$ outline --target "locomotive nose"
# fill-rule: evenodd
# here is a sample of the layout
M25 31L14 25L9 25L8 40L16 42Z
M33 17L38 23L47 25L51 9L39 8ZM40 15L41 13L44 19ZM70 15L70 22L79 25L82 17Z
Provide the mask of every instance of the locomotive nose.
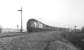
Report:
M36 31L34 32L41 31L45 30L44 28L46 28L47 31L47 28L44 26L46 26L46 25L39 21L35 19L29 19L27 23L27 32L32 32Z

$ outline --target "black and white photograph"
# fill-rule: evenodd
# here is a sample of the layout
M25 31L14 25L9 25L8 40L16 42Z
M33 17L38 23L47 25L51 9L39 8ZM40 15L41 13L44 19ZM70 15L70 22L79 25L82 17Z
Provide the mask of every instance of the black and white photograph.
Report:
M84 50L84 0L0 0L0 50Z

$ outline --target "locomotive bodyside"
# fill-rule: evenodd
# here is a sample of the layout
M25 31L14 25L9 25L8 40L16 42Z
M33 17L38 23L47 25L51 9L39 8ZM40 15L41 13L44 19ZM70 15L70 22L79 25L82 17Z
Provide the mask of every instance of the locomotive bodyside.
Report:
M29 19L29 21L27 23L27 32L33 32L46 31L63 31L68 29L65 28L61 28L49 26L35 19Z

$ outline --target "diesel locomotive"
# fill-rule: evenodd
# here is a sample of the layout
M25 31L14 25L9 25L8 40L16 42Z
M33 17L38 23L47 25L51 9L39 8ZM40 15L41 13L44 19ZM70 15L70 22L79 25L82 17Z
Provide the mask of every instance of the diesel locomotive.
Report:
M29 19L27 23L27 32L33 32L46 31L65 31L69 29L63 28L61 28L50 26L39 21L35 19Z

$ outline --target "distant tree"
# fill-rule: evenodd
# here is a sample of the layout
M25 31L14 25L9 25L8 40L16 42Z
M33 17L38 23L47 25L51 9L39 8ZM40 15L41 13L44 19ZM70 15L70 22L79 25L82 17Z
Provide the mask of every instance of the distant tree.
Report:
M2 31L2 26L0 24L0 34Z
M84 32L84 27L82 27L81 32Z
M0 28L0 34L2 32L2 28Z

